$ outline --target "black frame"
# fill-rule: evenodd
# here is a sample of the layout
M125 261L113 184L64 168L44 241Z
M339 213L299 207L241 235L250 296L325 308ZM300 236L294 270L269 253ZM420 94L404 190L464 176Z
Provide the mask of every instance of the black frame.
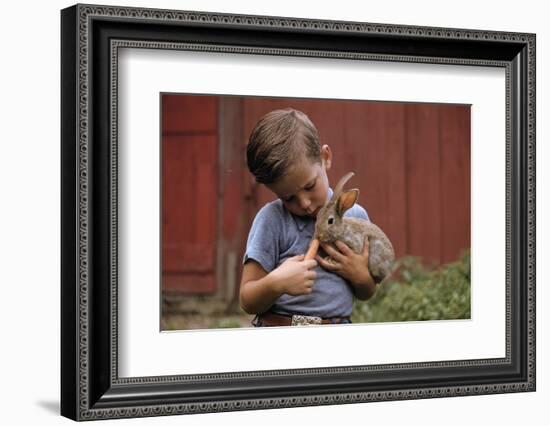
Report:
M62 170L61 361L61 414L75 420L225 411L525 391L535 391L535 35L531 34L314 20L85 5L77 5L61 11L62 84L61 149ZM507 343L506 358L439 362L213 374L208 375L117 378L117 179L116 126L117 48L126 46L166 49L189 48L234 52L345 58L352 60L376 60L494 66L506 68L507 151L506 180L507 205L506 218Z

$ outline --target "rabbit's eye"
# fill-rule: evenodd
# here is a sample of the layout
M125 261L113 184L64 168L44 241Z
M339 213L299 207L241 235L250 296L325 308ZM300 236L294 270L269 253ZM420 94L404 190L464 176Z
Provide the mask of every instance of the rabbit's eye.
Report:
M328 220L328 224L330 225L334 223L334 218L332 217L331 216Z

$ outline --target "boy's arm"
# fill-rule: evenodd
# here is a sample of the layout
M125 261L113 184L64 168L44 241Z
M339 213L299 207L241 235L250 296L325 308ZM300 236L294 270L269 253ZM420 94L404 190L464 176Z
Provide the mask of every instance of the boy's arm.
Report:
M365 268L362 274L357 275L360 277L356 282L352 282L352 287L353 285L355 295L358 299L363 300L368 300L373 296L377 289L377 287L371 274L368 266L369 256L369 241L368 237L365 237L363 251L362 256L362 263Z
M365 274L365 279L360 282L351 282L356 297L361 300L368 300L375 294L377 287L372 277L369 272L368 274Z
M249 260L244 264L243 269L240 287L240 304L244 311L250 314L262 313L267 311L281 294L276 288L275 284L267 272L262 267L259 263L253 260Z
M273 304L282 294L297 295L310 294L313 290L313 286L316 275L311 269L318 265L315 260L304 260L304 255L299 255L287 259L280 265L268 274L259 263L253 260L247 261L243 267L243 271L240 288L240 304L244 311L250 314L260 314L268 311Z

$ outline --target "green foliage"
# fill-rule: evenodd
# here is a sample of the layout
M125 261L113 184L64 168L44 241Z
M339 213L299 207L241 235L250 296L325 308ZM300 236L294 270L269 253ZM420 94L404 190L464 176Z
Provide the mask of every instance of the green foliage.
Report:
M376 322L419 321L424 320L461 319L470 319L470 250L464 252L458 261L444 265L439 268L425 268L417 257L404 257L396 262L396 272L386 281L380 285L375 295L368 301L355 300L352 315L353 323Z

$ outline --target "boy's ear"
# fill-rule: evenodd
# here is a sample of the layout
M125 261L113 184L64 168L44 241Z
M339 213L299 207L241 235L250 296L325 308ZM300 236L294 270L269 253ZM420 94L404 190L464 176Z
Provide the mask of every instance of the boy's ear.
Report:
M357 200L359 193L359 189L351 189L343 192L340 196L338 200L337 207L337 211L340 216L343 216L344 212L353 206Z

